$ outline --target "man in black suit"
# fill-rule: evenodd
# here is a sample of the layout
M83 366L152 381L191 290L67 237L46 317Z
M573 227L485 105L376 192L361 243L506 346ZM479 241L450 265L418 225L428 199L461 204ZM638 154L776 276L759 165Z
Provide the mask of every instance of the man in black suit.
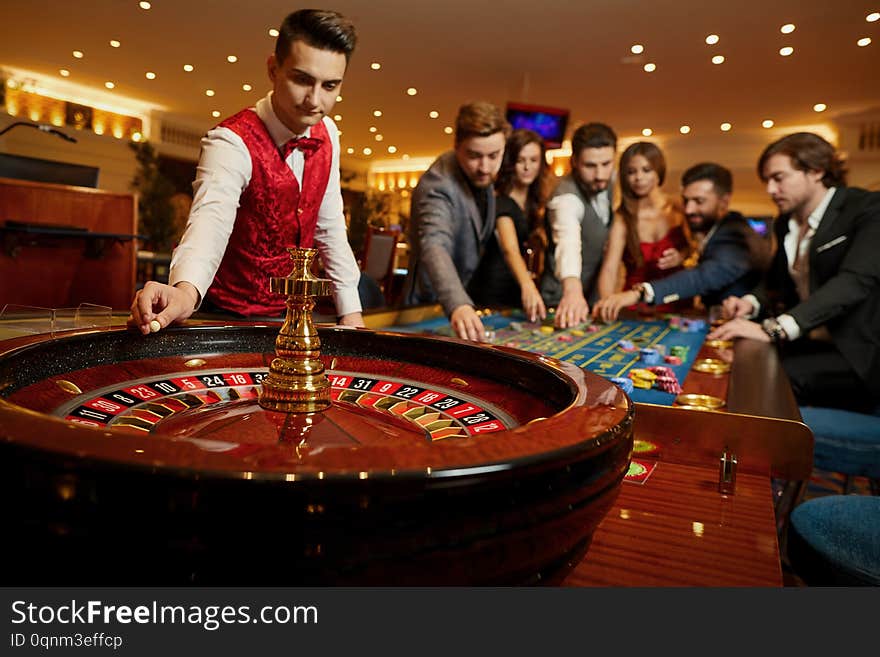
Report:
M748 293L757 285L768 261L769 245L751 227L748 222L740 213L729 210L732 187L732 176L729 170L715 163L700 163L689 168L682 176L682 198L686 217L694 236L699 242L699 261L695 267L681 270L667 277L638 284L631 289L613 294L601 300L594 306L593 315L607 321L616 319L621 309L640 302L664 304L700 295L704 307L720 304L725 297Z
M778 246L762 289L743 297L730 297L724 301L724 316L733 318L708 336L722 339L740 337L780 343L783 362L800 405L830 406L862 411L872 410L880 399L880 193L845 186L845 170L831 143L812 133L793 133L769 145L759 158L758 171L780 213L774 228ZM761 316L767 317L762 324L749 320Z

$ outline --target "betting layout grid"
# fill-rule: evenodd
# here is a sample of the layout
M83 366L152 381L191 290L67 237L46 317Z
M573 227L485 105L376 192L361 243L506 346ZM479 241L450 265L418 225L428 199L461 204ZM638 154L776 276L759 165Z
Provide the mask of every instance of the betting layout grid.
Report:
M684 381L709 329L704 326L695 329L671 320L618 320L608 324L590 323L570 329L552 329L552 317L541 323L530 323L521 311L500 313L484 314L481 319L487 331L487 341L492 344L512 347L569 362L609 379L627 376L630 370L648 366L642 359L640 348L659 348L669 354L674 346L685 348L681 364L659 363L671 369L680 383ZM672 405L677 395L657 389L636 389L629 393L634 402ZM405 332L427 332L450 336L452 332L445 317L394 328ZM632 343L634 349L629 351L621 346L621 341Z
M169 416L205 405L254 399L258 396L257 388L267 375L266 371L225 370L199 373L179 373L133 382L122 383L81 395L55 410L55 414L73 422L101 427L114 426L147 431ZM433 385L429 387L401 379L358 373L328 371L332 399L396 416L422 428L430 441L475 436L516 427L517 423L499 408L482 400Z

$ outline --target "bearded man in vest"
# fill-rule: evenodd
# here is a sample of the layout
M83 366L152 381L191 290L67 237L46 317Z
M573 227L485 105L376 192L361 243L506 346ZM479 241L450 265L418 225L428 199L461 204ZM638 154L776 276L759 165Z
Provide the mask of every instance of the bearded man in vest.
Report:
M161 327L184 320L198 308L246 317L281 315L285 308L285 298L269 291L269 277L289 275L291 264L287 246L317 247L331 282L340 325L364 326L357 286L361 274L347 239L339 177L339 132L330 116L357 39L353 25L336 11L302 10L286 16L267 66L273 89L252 108L246 108L213 128L204 139L194 187L194 198L186 229L172 257L168 285L150 281L134 296L129 324L149 334L151 321L158 321Z
M548 243L540 289L543 299L548 306L557 305L555 324L561 328L569 328L585 321L589 314L589 303L596 300L596 283L607 240L612 216L612 187L617 138L611 127L601 123L589 123L579 127L572 136L571 172L561 180L548 202L546 212Z

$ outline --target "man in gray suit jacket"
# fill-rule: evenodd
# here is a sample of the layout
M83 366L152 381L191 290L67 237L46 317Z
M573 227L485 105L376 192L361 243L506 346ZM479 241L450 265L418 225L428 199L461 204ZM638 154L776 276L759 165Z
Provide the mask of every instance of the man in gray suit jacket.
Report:
M604 252L612 216L612 180L617 138L613 130L602 123L591 123L579 127L572 136L571 173L562 179L547 204L548 245L540 289L546 305L557 305L555 320L557 326L567 328L585 321L589 313L588 299L595 301L595 283Z
M412 304L439 302L450 319L450 324L459 337L476 341L484 340L485 332L466 288L479 282L472 280L488 240L494 235L495 199L492 185L500 167L510 127L499 108L483 101L462 105L456 118L455 149L441 155L422 176L413 192L408 236L410 245L409 269L404 291L405 303Z
M783 364L799 404L837 407L870 412L880 400L880 226L880 193L845 186L845 170L831 143L812 133L794 133L767 146L759 161L758 171L780 213L774 227L778 247L762 287L752 295L727 298L724 305L725 315L734 318L708 335L720 339L739 337L775 342L780 346ZM767 317L762 325L749 319L761 316Z

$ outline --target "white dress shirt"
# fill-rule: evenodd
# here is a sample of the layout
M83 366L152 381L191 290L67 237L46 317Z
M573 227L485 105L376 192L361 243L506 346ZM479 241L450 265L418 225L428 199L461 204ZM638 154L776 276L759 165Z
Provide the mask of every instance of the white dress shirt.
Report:
M551 226L552 238L555 245L555 275L560 281L567 277L581 278L582 268L581 228L585 213L585 206L580 197L573 193L567 193L552 198L546 206L553 213ZM589 201L604 225L608 226L611 219L610 199L604 191L592 196Z
M799 291L799 295L803 297L801 290L808 286L808 280L802 280L808 276L808 270L795 270L794 265L799 253L804 261L808 262L809 247L815 233L818 228L837 188L833 187L828 189L823 198L807 219L807 227L803 237L799 238L801 230L801 225L793 216L788 219L788 231L783 240L783 246L788 264L789 272L796 284ZM793 317L786 313L775 318L785 331L789 340L797 339L801 334L801 329ZM750 300L754 308L753 317L757 315L760 310L760 306L756 298L752 295L746 295L745 299Z
M185 232L173 254L169 275L169 285L184 281L194 284L202 300L213 280L225 252L234 224L241 195L249 183L252 173L251 156L241 137L228 128L218 127L209 131L202 141L202 150L193 187L194 196ZM334 298L338 315L362 311L357 289L360 271L347 239L343 204L340 187L338 128L328 116L323 120L331 141L332 157L328 184L319 209L314 238L328 276L333 282ZM279 147L290 139L299 136L309 136L310 130L296 136L277 118L272 107L271 92L256 103L255 111L266 126L271 138ZM305 159L301 150L294 148L286 161L301 186Z

